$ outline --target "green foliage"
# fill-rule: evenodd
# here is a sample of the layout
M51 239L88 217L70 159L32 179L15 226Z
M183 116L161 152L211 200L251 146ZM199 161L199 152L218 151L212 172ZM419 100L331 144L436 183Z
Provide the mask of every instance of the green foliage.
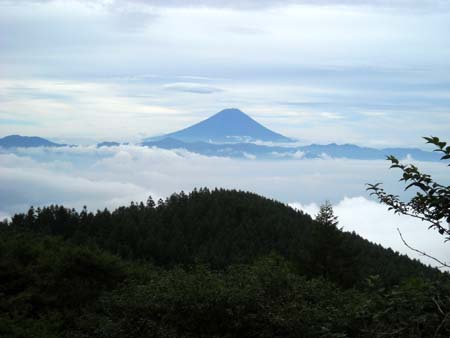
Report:
M335 226L324 225L282 204L251 194L233 191L200 189L188 195L181 193L155 205L150 198L147 204L135 203L112 212L105 210L92 214L85 207L81 212L57 206L31 210L26 214L16 215L10 223L0 223L0 338L56 337L61 338L177 338L288 337L378 337L401 338L448 337L450 333L450 283L449 276L368 242L353 234L342 232Z
M80 308L94 301L102 291L115 287L125 276L121 263L117 258L92 249L70 246L59 240L52 238L42 238L38 236L25 233L18 233L8 230L2 230L0 240L0 337L57 337L56 333L72 322L80 313Z
M369 336L381 336L381 332L385 332L384 336L393 337L437 337L447 335L450 329L450 311L449 313L450 300L448 297L450 289L450 284L446 281L441 281L437 280L432 282L419 279L412 278L389 290L379 289L375 289L372 294L365 303L368 318L372 323L370 329L366 330Z
M332 205L329 201L325 201L325 203L321 205L318 213L316 216L315 220L321 224L326 226L331 227L337 228L338 223L338 217L334 215L334 211L333 210Z
M151 337L156 327L170 336L181 337L308 337L317 336L324 332L338 332L345 330L344 317L349 314L336 307L348 292L338 291L333 285L321 280L308 281L292 272L289 264L280 257L273 255L257 260L254 264L232 266L223 272L212 271L203 266L196 266L188 269L178 268L157 273L154 277L144 284L116 291L102 300L102 311L109 316L115 316L92 323L100 337L121 337L123 332L127 332L127 337ZM143 313L146 321L142 322Z
M375 195L381 203L385 204L396 213L410 216L430 223L429 227L437 230L440 234L445 236L446 240L450 240L450 186L446 186L442 184L435 182L429 174L422 173L414 164L402 164L398 159L393 156L386 157L391 163L390 168L396 168L402 170L402 176L400 181L404 181L406 185L405 190L415 187L417 190L415 196L409 201L405 202L400 200L399 196L387 193L382 187L381 183L369 184L367 190L371 192L371 195ZM445 142L441 141L436 137L425 137L426 142L436 146L435 151L443 153L442 160L446 160L450 159L450 146Z
M254 263L231 265L224 270L214 270L202 264L164 269L147 264L124 262L100 251L72 245L57 239L3 230L0 245L1 280L0 323L0 337L67 337L126 338L141 337L389 337L448 337L450 330L448 319L450 308L448 279L440 278L434 280L410 279L390 288L385 288L378 277L370 277L363 288L345 290L324 279L309 279L300 275L294 265L275 253L255 259Z
M331 206L327 207L327 221L315 222L310 217L283 204L254 194L235 191L199 189L187 194L174 194L155 206L150 197L148 204L134 203L127 207L121 207L113 211L103 210L92 213L84 209L80 213L60 206L51 206L40 209L32 209L27 213L14 216L10 225L13 229L24 229L40 233L59 236L73 243L96 246L127 259L144 260L161 267L172 267L178 265L190 265L198 262L206 264L215 269L223 269L232 264L243 264L250 263L259 257L275 252L293 263L298 272L310 277L324 277L344 287L352 287L371 275L380 275L387 284L394 284L411 275L433 276L436 272L403 256L370 243L355 234L338 231Z

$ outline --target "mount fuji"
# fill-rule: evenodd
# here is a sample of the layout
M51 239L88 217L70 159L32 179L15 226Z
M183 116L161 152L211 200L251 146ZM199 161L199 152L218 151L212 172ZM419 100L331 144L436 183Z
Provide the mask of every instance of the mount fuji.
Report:
M238 158L283 159L318 158L342 158L368 160L384 159L389 155L393 155L399 158L412 157L417 160L436 161L440 158L434 153L412 148L395 148L377 149L348 144L339 145L334 143L323 145L314 144L303 146L296 145L292 139L270 130L254 120L239 109L232 108L223 110L207 119L184 129L164 135L145 139L140 145L165 149L183 149L207 156L221 156ZM272 143L271 146L253 143L258 140Z
M273 131L262 125L240 110L235 108L223 110L205 120L184 129L168 134L156 137L151 137L144 140L143 142L156 141L168 138L186 142L230 143L258 141L273 142L293 142L294 140Z

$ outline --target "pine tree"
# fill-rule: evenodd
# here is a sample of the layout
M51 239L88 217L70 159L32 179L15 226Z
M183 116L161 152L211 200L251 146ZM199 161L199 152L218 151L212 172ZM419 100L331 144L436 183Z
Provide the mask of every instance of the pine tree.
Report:
M334 211L333 210L332 205L328 200L323 204L321 205L318 213L315 219L318 222L324 225L332 227L337 228L338 222L338 217L334 215Z
M152 208L154 208L156 204L155 203L152 197L153 196L149 196L147 200L147 207Z

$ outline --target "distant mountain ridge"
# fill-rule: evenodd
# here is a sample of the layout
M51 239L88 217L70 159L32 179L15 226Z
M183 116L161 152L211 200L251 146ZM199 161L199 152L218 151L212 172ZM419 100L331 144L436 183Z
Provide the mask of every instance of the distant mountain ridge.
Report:
M225 109L205 120L184 129L164 135L145 139L140 145L165 149L182 149L207 156L218 156L223 157L277 159L324 158L329 157L367 160L384 159L390 154L400 158L405 158L409 156L417 160L430 161L438 161L439 157L434 153L415 148L393 148L377 149L348 144L339 145L334 143L323 145L313 144L305 146L289 146L294 140L272 131L254 120L237 108ZM255 144L254 141L263 141L274 144L270 145Z
M9 135L0 139L0 147L7 148L18 148L22 147L26 148L37 147L57 147L68 146L65 144L59 144L40 137L34 136Z
M225 109L203 121L181 130L161 136L146 138L143 142L156 141L167 138L171 138L185 142L196 142L229 143L258 141L275 142L292 142L293 140L269 129L262 125L240 110L236 108Z
M114 147L122 145L118 142L112 141L104 141L99 143L95 146L98 148L105 147Z
M341 145L333 143L324 145L314 144L302 146L268 145L263 145L252 143L214 143L198 141L192 142L184 142L174 138L169 137L158 140L142 142L140 146L153 147L169 150L183 149L190 152L207 156L271 160L288 159L296 160L301 159L328 158L343 158L359 160L375 160L384 159L389 155L393 155L401 159L411 157L416 160L425 161L439 161L440 157L437 153L423 150L416 148L392 148L378 149L358 146L351 144L343 144ZM31 137L15 135L11 135L0 139L0 148L13 150L17 148L50 147L62 147L69 145L55 143L40 137ZM121 143L109 141L96 144L96 148L111 147L116 147L122 145Z
M295 159L332 158L342 158L362 160L371 160L384 159L389 155L393 155L401 159L405 158L409 156L417 160L426 161L439 161L440 157L437 153L425 151L415 148L389 148L381 149L362 147L351 144L347 144L339 145L334 143L325 145L314 144L303 146L274 146L260 145L252 143L237 143L219 144L203 142L185 142L172 138L161 139L163 140L143 142L143 146L153 147L170 150L181 149L207 156L231 157L236 158L280 159Z
M207 119L189 127L166 135L145 139L140 145L148 147L153 147L170 150L181 149L207 156L256 159L267 159L271 160L284 159L343 158L361 160L374 160L385 159L389 154L401 159L411 157L416 160L425 161L440 161L440 156L436 153L415 148L392 148L378 149L348 144L315 144L300 146L293 144L293 140L266 128L238 109L234 108L223 110ZM0 148L8 149L38 147L59 147L68 145L55 143L40 137L31 137L16 135L11 135L0 139ZM110 141L106 141L96 144L96 148L113 147L129 144ZM267 144L258 144L254 141L265 141Z

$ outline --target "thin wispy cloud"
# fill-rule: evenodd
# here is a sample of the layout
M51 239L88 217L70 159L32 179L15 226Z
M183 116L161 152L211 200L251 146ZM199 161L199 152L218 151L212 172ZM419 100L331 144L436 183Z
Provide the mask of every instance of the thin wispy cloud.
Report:
M335 120L340 120L345 118L342 114L330 112L323 112L319 115L322 117L326 119Z
M224 8L247 9L254 9L286 6L293 5L308 5L331 6L365 6L369 5L375 7L400 8L416 9L419 8L434 8L436 9L444 7L449 4L444 0L416 0L400 1L378 0L284 0L243 0L239 1L235 0L114 0L110 1L98 0L89 2L107 5L113 4L122 6L132 4L136 4L157 7L207 7ZM12 4L15 3L45 3L57 1L59 0L0 0L0 3ZM87 0L78 0L81 2L88 2Z
M216 87L200 83L186 82L179 82L175 83L172 83L166 84L162 87L167 90L182 92L202 94L209 94L221 92L223 91L223 89Z

